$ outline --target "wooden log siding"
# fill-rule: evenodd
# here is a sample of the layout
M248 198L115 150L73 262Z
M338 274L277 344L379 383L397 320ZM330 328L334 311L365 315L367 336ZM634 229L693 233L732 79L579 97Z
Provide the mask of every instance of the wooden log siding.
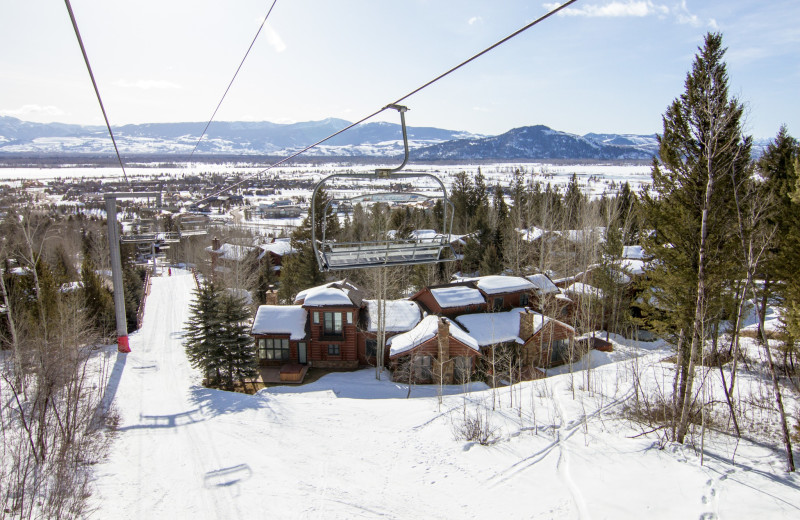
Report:
M390 366L394 371L404 357L412 356L429 356L434 360L438 361L440 348L439 341L439 334L414 348L391 357ZM458 357L471 357L474 369L475 358L481 354L449 335L449 352L448 359L452 359ZM431 367L435 373L435 362ZM449 372L450 378L452 380L452 371ZM444 384L449 384L453 381L449 381Z
M495 311L494 302L498 298L503 298L503 304L500 310L505 311L515 308L531 306L532 303L536 301L533 291L526 290L488 294L481 291L487 303L485 308L489 311ZM524 294L528 298L523 298Z
M543 367L547 368L551 366L552 348L552 343L557 341L566 340L571 341L575 334L574 329L560 322L553 320L549 320L543 327L529 338L522 347L523 366L530 366Z
M308 359L314 366L336 368L354 368L358 366L358 334L356 325L358 321L358 309L354 307L306 307L310 318L310 339L308 347ZM326 336L324 332L325 316L326 312L342 313L342 337ZM329 345L339 346L339 354L329 354ZM349 324L347 316L348 312L352 316Z

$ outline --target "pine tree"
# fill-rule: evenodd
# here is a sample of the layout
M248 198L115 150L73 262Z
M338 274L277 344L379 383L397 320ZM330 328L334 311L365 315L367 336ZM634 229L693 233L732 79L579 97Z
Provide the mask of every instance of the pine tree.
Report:
M218 339L219 344L224 352L225 362L222 373L227 388L232 389L237 381L244 386L246 380L251 379L257 375L255 350L253 340L248 334L246 322L250 316L247 306L244 300L226 292L219 299L219 311L220 329Z
M644 203L648 224L654 231L647 243L647 249L657 260L650 275L660 307L669 311L664 322L655 324L671 331L678 346L674 402L676 416L681 417L674 430L674 439L682 443L687 432L693 397L694 367L699 361L705 339L713 318L718 319L725 282L735 279L735 214L733 189L751 175L750 160L751 139L743 135L741 123L743 107L737 99L728 97L728 81L721 35L709 33L686 79L685 92L670 105L663 117L663 135L659 136L661 160L654 160L651 192L645 194Z
M90 255L85 255L83 261L81 269L81 278L83 285L82 293L84 302L84 306L89 316L89 320L97 331L101 333L104 337L108 337L115 329L115 321L113 297L111 291L104 285L102 280L99 275L95 272L95 268Z
M196 297L190 308L190 316L187 323L184 344L189 361L192 366L203 371L209 385L214 386L220 383L227 363L226 354L221 342L223 324L221 318L220 305L221 295L217 287L211 282L205 282L200 288L195 291Z

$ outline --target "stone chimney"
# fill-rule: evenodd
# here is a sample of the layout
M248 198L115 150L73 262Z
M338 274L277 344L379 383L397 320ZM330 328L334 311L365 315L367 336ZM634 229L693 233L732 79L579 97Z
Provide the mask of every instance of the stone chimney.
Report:
M277 291L275 290L274 285L270 285L265 294L265 301L266 305L277 305L278 303Z
M438 346L438 355L432 366L434 373L433 375L434 383L439 384L452 384L454 367L450 359L450 344L449 323L446 318L440 317L438 323L438 332L437 336Z
M212 240L212 250L215 251L219 250L221 246L220 240L215 236Z
M520 312L519 317L520 321L519 330L519 336L522 341L525 342L533 335L534 329L534 323L533 323L535 314L526 308L523 312Z

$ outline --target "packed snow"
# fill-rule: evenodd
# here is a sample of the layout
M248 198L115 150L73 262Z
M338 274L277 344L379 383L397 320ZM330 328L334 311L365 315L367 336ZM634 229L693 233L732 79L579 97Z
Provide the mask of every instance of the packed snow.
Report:
M189 273L173 269L172 277L154 277L142 329L130 335L131 354L118 354L112 346L102 353L112 364L105 385L106 400L120 416L108 459L94 467L94 517L119 519L164 518L218 519L223 518L454 518L627 519L796 518L800 513L800 477L784 472L782 454L775 442L708 435L702 466L699 450L665 442L619 414L624 404L633 400L633 381L670 381L672 365L661 361L670 354L663 342L646 344L610 336L615 351L591 360L592 374L577 371L493 390L478 382L465 386L413 386L407 400L408 386L375 377L375 369L329 374L309 385L269 388L250 396L201 387L201 374L189 366L181 340L195 281ZM457 431L465 415L482 413L498 431L498 442L488 446L458 439ZM751 382L741 381L742 392Z

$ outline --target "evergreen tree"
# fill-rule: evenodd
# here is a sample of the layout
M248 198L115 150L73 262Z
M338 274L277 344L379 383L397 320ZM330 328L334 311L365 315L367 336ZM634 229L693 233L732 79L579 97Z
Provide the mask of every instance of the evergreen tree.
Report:
M480 263L480 272L483 276L500 274L503 269L503 264L502 260L498 254L497 250L493 244L490 244L486 247Z
M81 278L83 285L82 293L84 302L84 306L95 329L101 333L103 337L107 337L111 335L115 329L115 322L114 305L112 293L104 284L100 276L96 273L95 268L90 255L85 255L83 261L81 269Z
M743 136L741 122L744 107L737 99L728 97L728 81L721 35L709 33L685 81L685 92L670 105L663 117L663 135L659 136L661 160L654 160L652 175L652 191L645 193L644 204L648 224L654 231L647 241L648 252L657 258L650 276L659 307L668 311L665 322L651 324L672 332L678 346L674 402L675 416L680 418L673 431L675 440L682 443L686 434L694 395L692 391L695 367L712 321L720 319L721 295L726 282L735 279L735 212L733 190L750 176L750 138Z
M783 317L791 320L791 308L799 302L793 300L792 294L796 292L795 285L800 284L800 268L797 260L800 256L800 205L792 201L792 195L795 190L799 178L795 163L800 153L800 148L796 139L789 135L787 128L782 126L774 140L770 142L758 163L759 172L764 179L764 188L769 194L773 207L767 219L767 225L775 230L773 244L763 264L764 290L761 305L761 316L765 314L767 303L771 295L776 294L789 312ZM800 340L800 335L796 335L790 331L799 327L787 327L793 342Z
M252 337L248 334L246 323L250 316L247 306L244 300L233 295L226 291L219 297L219 315L220 327L218 341L225 358L222 374L227 388L232 389L237 381L244 385L246 380L251 380L257 375L255 350Z
M220 383L227 363L225 350L220 341L223 326L220 309L220 292L213 282L205 282L200 288L195 291L196 296L195 300L190 306L190 316L187 324L184 344L189 361L192 366L202 370L208 382L212 387Z

